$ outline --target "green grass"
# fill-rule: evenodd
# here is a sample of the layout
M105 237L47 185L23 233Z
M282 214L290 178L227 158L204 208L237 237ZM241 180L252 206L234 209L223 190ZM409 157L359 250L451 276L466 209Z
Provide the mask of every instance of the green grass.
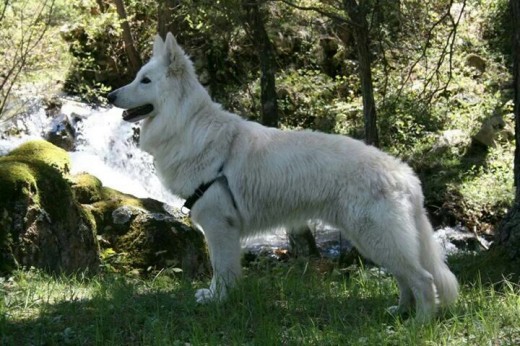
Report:
M297 261L278 263L264 261L246 269L245 278L226 303L220 304L197 305L194 300L194 290L207 284L206 280L194 282L163 273L145 280L113 274L102 274L88 278L77 275L73 277L52 277L35 270L20 272L0 283L0 345L295 345L520 345L520 287L508 280L499 285L485 285L479 279L463 281L460 300L453 308L441 311L438 318L432 324L420 326L409 320L392 317L384 310L397 302L397 289L393 279L375 268L335 268L324 273L317 269L316 263Z

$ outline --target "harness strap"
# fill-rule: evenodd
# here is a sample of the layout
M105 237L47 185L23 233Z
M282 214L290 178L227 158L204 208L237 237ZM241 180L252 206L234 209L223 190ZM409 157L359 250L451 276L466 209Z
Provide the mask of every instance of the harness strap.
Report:
M209 182L201 184L190 197L187 198L183 206L183 208L191 209L193 206L203 195L209 188L217 179L217 177Z
M216 178L206 183L202 183L195 191L192 195L187 198L181 210L187 209L191 210L194 205L204 194L211 186L215 182L220 180L224 184L228 191L232 201L233 207L238 210L235 198L229 187L229 184L226 176L221 175ZM187 214L189 213L184 213Z

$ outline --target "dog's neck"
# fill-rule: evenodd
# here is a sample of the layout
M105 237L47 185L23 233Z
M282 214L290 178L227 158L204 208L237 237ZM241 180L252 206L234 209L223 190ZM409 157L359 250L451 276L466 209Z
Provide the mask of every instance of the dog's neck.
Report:
M219 104L213 102L208 96L199 94L198 98L191 97L184 100L178 107L164 108L158 116L143 123L141 134L141 148L155 157L157 173L169 182L165 185L170 187L173 193L185 198L193 193L198 186L215 178L216 173L230 155L231 146L237 131L236 123L242 119L222 110Z

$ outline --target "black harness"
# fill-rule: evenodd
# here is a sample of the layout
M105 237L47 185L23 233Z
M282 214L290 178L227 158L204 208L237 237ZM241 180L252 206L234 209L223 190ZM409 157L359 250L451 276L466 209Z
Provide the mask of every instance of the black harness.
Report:
M199 185L192 195L187 198L181 210L187 209L191 210L194 205L215 182L222 182L226 188L230 196L232 201L233 206L237 211L237 205L233 194L229 186L228 180L226 176L222 174L223 167L218 172L219 175L214 179L206 183Z

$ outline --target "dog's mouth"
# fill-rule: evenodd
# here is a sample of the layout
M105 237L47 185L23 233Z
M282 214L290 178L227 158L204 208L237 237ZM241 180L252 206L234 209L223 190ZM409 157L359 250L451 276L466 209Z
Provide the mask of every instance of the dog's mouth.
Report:
M150 114L154 109L153 105L151 104L146 104L141 106L125 110L122 115L123 116L123 120L130 122L136 122L144 119L150 115Z

